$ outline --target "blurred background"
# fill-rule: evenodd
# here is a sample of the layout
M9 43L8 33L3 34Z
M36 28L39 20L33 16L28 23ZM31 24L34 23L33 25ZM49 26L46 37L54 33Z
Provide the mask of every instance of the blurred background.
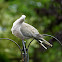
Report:
M0 38L9 38L17 42L20 46L22 49L22 41L18 38L13 35L12 35L11 31L11 27L12 27L14 21L18 19L20 17L21 17L22 14L26 15L26 20L25 22L30 24L34 26L36 28L37 28L41 35L42 34L49 34L54 36L60 40L62 44L62 0L0 0ZM54 41L56 40L49 37L45 37L46 40L49 41L52 45L53 43L53 47L52 48L46 45L46 47L49 49L45 50L42 46L39 45L37 41L34 40L31 44L30 48L29 49L29 62L62 62L62 48L60 44L56 41ZM0 62L20 62L20 58L21 58L20 52L17 46L13 43L8 40L0 40ZM33 39L28 39L30 40L24 40L26 41L26 45L30 44L28 43Z

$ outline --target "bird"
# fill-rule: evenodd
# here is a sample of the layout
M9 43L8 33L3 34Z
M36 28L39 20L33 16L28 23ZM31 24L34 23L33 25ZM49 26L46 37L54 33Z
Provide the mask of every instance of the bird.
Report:
M42 46L46 49L48 48L44 46L45 43L46 44L52 47L52 44L51 44L43 38L43 36L39 33L37 29L31 25L27 23L25 23L25 19L26 17L27 16L23 15L21 17L14 22L12 27L11 30L13 35L19 38L23 41L26 39L28 39L33 38L39 42L41 46ZM44 43L44 44L43 44L43 43Z

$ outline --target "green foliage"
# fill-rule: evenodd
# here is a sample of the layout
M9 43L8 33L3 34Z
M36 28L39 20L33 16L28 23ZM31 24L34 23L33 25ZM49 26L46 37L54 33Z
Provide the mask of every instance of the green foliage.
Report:
M37 28L40 33L41 34L45 34L43 33L55 35L58 31L59 33L61 29L62 31L62 22L58 24L57 21L58 21L57 19L59 15L59 19L61 18L60 16L62 16L61 9L57 9L61 6L58 2L53 2L50 0L33 0L35 1L31 0L0 0L0 38L8 38L12 39L18 43L21 47L22 49L22 44L21 40L13 35L12 36L11 29L12 25L14 21L20 17L21 17L22 14L24 14L28 17L26 17L26 21L25 22L30 24L34 26L36 28ZM40 60L36 62L62 62L62 55L61 46L57 43L56 42L53 43L53 41L51 42L55 45L52 46L54 47L50 48L49 49L44 51L44 50L41 51L40 47L41 47L38 43L37 44L35 40L34 40L31 45L29 49L29 52L30 58L34 58L29 60L31 61L29 62L33 62L35 58L37 58ZM8 58L20 58L20 52L16 45L13 43L9 41L5 40L0 40L0 60L1 58L5 60L3 62L9 62ZM52 16L50 12L49 16L45 14L44 13L46 12L43 10L44 12L42 12L41 8L42 9L44 8L47 10L45 11L51 10L52 10L52 14L53 12ZM54 7L57 7L53 9L52 7L50 10L50 6L52 3ZM26 40L27 42L27 46L28 44L32 39L28 39L30 40ZM36 52L36 57L33 56L35 56L34 52ZM49 40L48 36L46 39ZM38 49L40 50L35 50ZM56 11L56 15L55 13ZM15 62L17 62L16 60ZM57 14L58 12L58 15ZM3 61L0 61L1 62Z
M5 54L1 54L0 52L0 62L10 62L6 56Z

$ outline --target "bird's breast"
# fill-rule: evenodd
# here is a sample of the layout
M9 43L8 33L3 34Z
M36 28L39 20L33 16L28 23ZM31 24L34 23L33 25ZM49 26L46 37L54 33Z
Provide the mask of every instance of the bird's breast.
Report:
M28 37L25 37L20 30L21 27L16 27L18 28L15 27L11 29L13 35L20 38L21 39L28 39Z

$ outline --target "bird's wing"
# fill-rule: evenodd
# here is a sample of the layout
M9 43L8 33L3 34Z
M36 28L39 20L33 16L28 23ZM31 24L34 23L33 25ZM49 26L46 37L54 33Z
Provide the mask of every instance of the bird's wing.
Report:
M36 29L32 26L28 24L23 22L20 29L21 33L26 37L35 37L37 33L38 34L40 33L36 30L38 29Z

